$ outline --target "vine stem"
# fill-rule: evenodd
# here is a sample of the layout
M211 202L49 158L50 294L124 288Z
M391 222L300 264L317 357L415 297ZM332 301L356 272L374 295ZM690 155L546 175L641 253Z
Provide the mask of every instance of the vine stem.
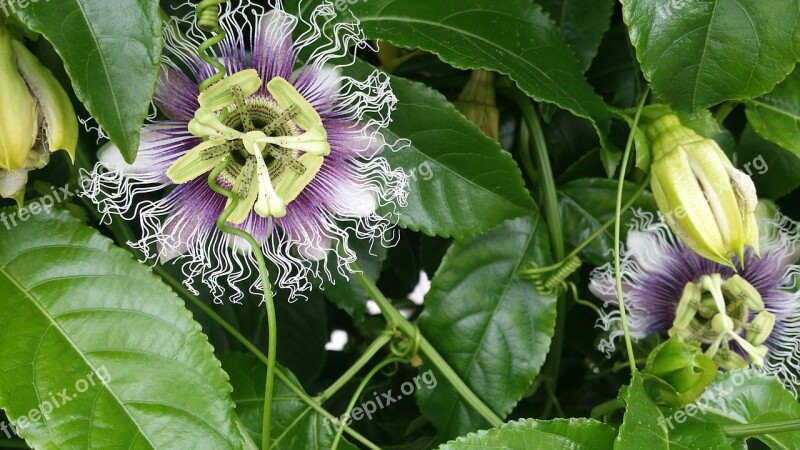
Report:
M466 402L494 427L502 426L503 420L494 413L465 383L424 336L419 336L420 350L451 384ZM358 279L369 295L378 305L384 317L391 326L395 327L407 336L416 336L420 331L399 313L370 278L365 275L356 262L351 264L354 271L354 276Z
M229 156L211 171L208 177L208 183L212 190L230 199L230 203L217 220L217 227L223 232L240 238L248 242L257 261L263 289L263 299L267 310L268 332L268 355L262 435L262 450L269 449L272 405L274 386L277 346L277 327L274 300L265 260L260 246L252 236L243 230L228 226L226 222L228 218L234 212L238 205L239 197L231 191L219 186L216 182L217 178L230 164L233 159Z
M646 101L649 93L649 87L644 92L640 100L636 114L631 125L631 129L624 152L620 169L619 179L617 191L615 217L614 238L614 260L616 291L626 347L632 375L636 373L636 365L624 301L622 285L620 257L621 241L620 243L621 228L622 198L627 167L634 141L634 135L640 119Z
M379 351L392 340L391 332L385 332L373 341L367 349L351 367L335 382L316 397L316 400L321 404L329 399L352 379L375 355Z
M728 101L719 106L718 109L714 112L713 116L717 123L721 125L726 120L729 115L739 104L739 102L733 101Z
M347 407L343 417L349 417L349 416L358 400L369 382L380 370L390 364L404 362L403 359L396 357L389 357L374 367L364 378L354 393ZM332 443L331 450L336 450L341 439L343 430L342 424L337 425L337 432Z
M565 254L565 246L555 180L544 134L538 114L530 98L511 88L501 88L497 90L515 102L522 113L524 123L533 141L533 145L519 145L524 168L528 166L532 160L536 167L542 199L542 207L544 218L548 228L552 252L556 261L563 262ZM543 370L543 374L548 380L547 387L549 394L543 415L547 416L555 404L554 399L561 367L561 360L566 324L566 296L562 294L557 295L556 304L556 321L547 362ZM526 171L531 178L531 171L528 167ZM531 156L531 146L534 151Z
M540 190L543 198L542 206L549 233L554 259L558 261L564 261L565 252L563 232L554 176L543 131L539 117L530 99L521 99L527 124L533 137L534 161L537 168L540 180ZM547 384L548 398L543 413L544 417L548 417L553 406L560 410L555 393L557 388L561 367L561 362L566 324L566 296L559 292L556 299L556 321L547 364L544 369L544 375L549 380Z
M183 297L191 302L225 330L253 354L257 358L268 367L269 359L251 342L245 337L232 325L223 318L203 301L193 294L181 283L161 266L157 265L153 269L160 277ZM335 416L323 408L320 403L311 397L286 374L280 368L276 368L275 376L307 405L329 420L336 420ZM364 445L372 450L380 450L380 448L365 437L349 427L344 427L346 433Z
M723 425L722 428L726 436L736 438L742 438L760 435L787 432L796 431L800 430L800 419L792 419L788 420L753 424Z

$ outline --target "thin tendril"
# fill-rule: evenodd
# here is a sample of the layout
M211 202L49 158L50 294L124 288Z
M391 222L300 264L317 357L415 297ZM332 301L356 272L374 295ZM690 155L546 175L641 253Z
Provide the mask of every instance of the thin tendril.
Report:
M253 236L243 230L228 226L226 222L236 209L240 200L238 195L218 185L216 181L218 176L230 165L232 156L228 156L209 174L208 185L214 191L228 198L230 202L216 222L217 227L224 233L241 238L250 245L257 261L263 290L263 299L267 309L268 329L268 358L265 393L262 438L262 449L269 449L270 431L276 360L277 344L276 322L274 301L265 260L260 246ZM227 71L223 63L216 60L210 53L210 49L224 40L227 35L219 22L220 5L228 0L203 0L196 7L197 26L202 30L213 35L198 46L198 53L201 59L216 69L215 73L200 84L199 88L201 92L224 78Z
M226 36L224 29L219 24L219 15L220 5L225 3L228 0L203 0L197 5L196 10L197 24L200 29L206 32L214 33L214 36L201 43L198 48L198 53L201 59L216 69L216 73L202 82L198 88L201 92L222 79L226 73L226 69L225 65L215 59L209 54L209 50L224 40Z
M636 115L632 124L627 144L624 153L621 165L617 192L615 216L614 251L614 261L616 288L618 303L628 357L632 375L637 371L626 311L624 303L620 265L620 247L621 225L622 201L625 177L628 163L633 145L635 132L639 122L649 92L649 88L644 92L640 101Z
M381 369L390 364L399 363L403 363L404 359L393 357L389 357L375 366L365 377L356 390L351 399L343 416L348 418L350 414L361 395L369 382ZM341 439L344 428L340 423L337 428L337 432L331 446L331 450L336 450Z

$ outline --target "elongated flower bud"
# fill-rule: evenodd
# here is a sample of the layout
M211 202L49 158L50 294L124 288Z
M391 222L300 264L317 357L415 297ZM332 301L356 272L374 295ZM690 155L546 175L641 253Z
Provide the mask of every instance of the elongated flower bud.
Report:
M651 188L661 211L673 232L695 252L708 259L732 267L732 258L735 253L743 262L745 246L749 245L758 252L758 232L755 217L755 210L758 201L753 183L747 175L737 170L717 144L681 124L677 116L671 113L663 115L644 127L645 134L650 141L653 161L651 167Z
M0 197L16 198L21 204L28 171L40 168L47 164L50 152L66 150L74 161L78 137L78 122L68 95L55 78L22 43L13 39L5 28L0 27L0 84L3 88L3 100L0 104L0 187Z
M26 162L35 142L37 134L36 106L33 98L24 80L17 70L16 57L10 34L0 26L0 84L3 88L3 98L0 104L0 168L9 171L15 171L25 168Z
M491 72L483 70L475 70L459 96L458 100L454 103L458 110L469 120L480 127L483 132L495 140L499 142L499 113L496 103L494 83L495 78L495 74Z

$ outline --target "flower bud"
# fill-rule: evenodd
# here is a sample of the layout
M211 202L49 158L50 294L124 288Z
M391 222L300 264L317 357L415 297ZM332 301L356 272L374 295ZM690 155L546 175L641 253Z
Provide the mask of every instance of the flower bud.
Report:
M658 399L670 406L678 408L697 399L714 379L717 371L717 367L712 360L701 351L699 343L684 343L674 339L670 339L655 348L649 355L643 374L653 387Z
M651 174L651 188L661 211L673 232L696 253L710 260L733 267L732 258L735 253L743 262L745 245L751 245L758 253L758 230L755 217L755 211L758 201L753 183L747 175L735 169L729 159L715 142L682 125L676 114L666 113L643 127L651 146L652 156Z
M64 149L74 161L78 137L78 122L68 95L49 70L45 68L23 44L13 39L6 29L0 26L0 83L3 87L3 100L0 104L0 197L15 198L21 205L28 171L44 167L49 161L49 153Z
M499 141L499 112L496 105L496 101L494 85L495 74L484 70L475 70L455 103L456 108L469 120L478 126L483 132L496 141Z
M10 35L4 28L0 26L0 84L3 88L3 98L0 104L0 168L9 171L16 171L24 168L29 155L35 143L37 134L37 115L35 102L24 80L17 69L16 56Z

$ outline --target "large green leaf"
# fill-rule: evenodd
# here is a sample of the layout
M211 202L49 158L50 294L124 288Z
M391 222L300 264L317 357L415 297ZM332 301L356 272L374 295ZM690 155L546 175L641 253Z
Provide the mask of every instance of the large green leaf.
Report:
M548 237L543 221L538 216L509 221L475 238L455 242L446 255L432 282L419 323L422 332L472 390L502 418L509 413L532 383L545 359L555 325L555 296L540 294L530 282L518 278L517 273L526 263L533 261L541 265L551 264ZM436 389L418 391L418 399L421 409L433 422L445 440L488 425L459 395L433 367L440 383Z
M617 190L617 181L605 179L579 179L560 186L557 190L565 237L572 247L576 247L615 215L615 210ZM614 235L613 227L609 227L581 252L580 256L595 265L605 264L608 260L608 256L613 249ZM634 219L634 209L641 209L653 212L658 210L653 196L645 190L634 204L633 208L625 212L622 217L623 232L627 231L628 227ZM626 182L623 189L623 204L628 202L638 188L634 184Z
M298 449L330 449L336 431L330 422L307 404L282 381L276 378L273 400L270 448L291 450ZM249 354L229 353L219 356L233 386L233 398L236 405L236 412L254 442L261 442L262 434L266 368L258 359ZM347 450L357 449L344 438L339 442L339 448ZM289 378L297 386L301 385L291 374Z
M649 450L680 450L711 449L718 450L731 449L731 445L727 441L721 427L708 423L700 424L684 411L680 411L681 416L672 415L667 417L646 393L642 376L638 372L633 375L631 385L626 388L623 396L626 406L626 410L617 441L614 446L615 450L631 450L645 448ZM674 419L680 418L680 423Z
M31 218L0 236L0 375L0 405L17 425L30 424L18 432L34 448L92 449L121 448L149 449L174 448L241 448L240 437L235 425L231 388L202 331L178 297L130 254L65 212ZM36 411L50 410L49 415L35 419ZM92 374L107 373L105 384ZM4 209L3 216L17 213ZM53 397L61 406L54 408Z
M749 175L755 184L760 198L778 199L792 192L800 186L800 158L781 147L763 139L748 125L743 132L739 141L738 156L737 160L739 168Z
M800 68L794 72L771 92L761 97L748 101L746 110L747 118L757 132L766 139L792 152L800 158Z
M368 36L389 41L397 45L410 48L420 48L434 53L447 63L462 69L486 69L509 75L523 91L537 100L555 104L595 123L602 136L609 130L610 118L607 107L583 77L580 65L553 22L540 8L529 0L504 0L501 4L494 0L444 0L411 2L400 0L369 0L352 5L351 10L360 20Z
M558 24L562 35L575 53L584 72L588 69L597 53L601 41L604 35L609 29L614 6L614 0L537 0Z
M438 450L465 450L478 448L485 449L505 450L510 449L560 449L583 450L606 450L612 446L616 435L615 430L608 425L594 420L582 419L558 419L550 421L543 421L528 419L510 422L494 429L472 433L440 446Z
M785 389L777 379L752 370L733 370L719 375L717 379L696 402L698 409L697 418L705 422L722 425L751 424L797 419L800 415L800 404L789 391ZM774 449L800 449L800 431L793 431L760 435L755 437Z
M681 1L647 0L623 0L624 19L646 78L650 81L654 92L683 112L693 113L726 100L754 98L768 92L789 74L800 56L800 4L795 0L747 1L731 0Z
M161 24L158 2L146 0L58 0L57 4L47 1L32 1L24 8L16 7L16 15L31 29L44 35L63 59L77 95L92 115L119 147L127 161L134 161L139 145L139 132L149 109L158 73L162 45Z
M382 154L393 167L401 167L409 176L408 206L398 209L400 226L431 235L461 237L477 234L508 219L530 214L535 211L535 205L524 185L520 169L508 153L502 150L496 142L481 132L479 128L467 120L439 93L418 83L393 76L392 86L400 105L393 115L393 121L384 133L388 140L409 139L410 145L395 152L386 152Z

